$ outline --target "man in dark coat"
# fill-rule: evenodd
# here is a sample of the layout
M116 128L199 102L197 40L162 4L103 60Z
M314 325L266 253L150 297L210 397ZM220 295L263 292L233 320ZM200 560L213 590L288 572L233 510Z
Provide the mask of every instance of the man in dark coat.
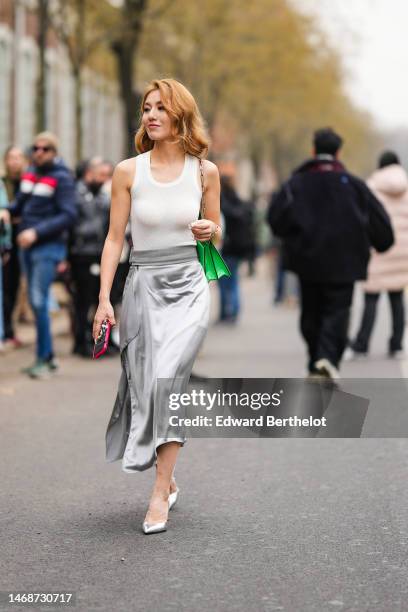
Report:
M301 288L301 330L309 351L309 373L338 378L338 367L347 342L347 334L354 282L366 278L371 246L381 253L393 245L393 232L389 217L382 205L371 192L363 181L349 173L337 157L343 140L331 128L318 130L314 136L314 157L301 165L273 198L268 213L268 221L274 233L284 239L285 267L298 274Z

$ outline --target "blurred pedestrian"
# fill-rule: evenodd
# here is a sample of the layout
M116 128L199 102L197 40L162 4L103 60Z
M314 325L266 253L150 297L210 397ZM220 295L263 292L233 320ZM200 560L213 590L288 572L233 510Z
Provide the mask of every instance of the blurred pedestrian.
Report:
M276 305L285 304L286 306L293 307L297 306L298 302L298 284L296 276L292 272L285 269L284 254L284 248L280 239L276 239L276 252L275 269L274 304Z
M102 159L100 163L100 168L101 178L103 178L103 187L110 196L111 192L111 186L114 168L114 166L110 160Z
M90 160L88 159L82 159L76 164L75 169L75 180L78 181L83 180L85 172L89 164Z
M70 264L73 294L74 316L73 324L74 330L74 340L73 353L83 356L91 356L93 347L92 330L92 321L89 317L94 315L98 302L100 278L100 259L109 224L110 199L103 188L105 181L105 171L101 162L94 162L90 161L84 171L82 180L78 181L76 185L76 203L78 214L78 220L71 229L69 247L69 260Z
M120 308L126 279L129 269L129 258L131 247L131 232L130 223L128 223L125 232L125 236L121 256L116 271L111 291L111 303L114 308L116 317L120 318ZM97 157L90 161L100 164L100 175L104 182L103 186L103 190L107 195L110 201L111 195L112 179L114 168L112 162L101 157ZM110 338L111 342L115 347L120 345L118 326L112 330Z
M3 308L4 298L3 273L3 266L9 256L11 248L11 225L8 219L4 218L0 218L0 350L4 351L5 328L4 323ZM0 178L0 211L6 209L8 205L8 200L5 186L2 180Z
M282 245L280 239L276 239L276 257L275 280L275 288L274 303L279 304L284 301L285 293L285 276L286 272L283 260L283 250Z
M43 378L56 370L58 366L54 358L48 308L48 300L49 288L55 277L57 265L66 258L66 248L67 232L76 219L74 180L68 168L60 161L56 160L58 145L57 137L49 132L42 132L36 136L32 149L32 165L23 175L18 193L13 203L8 207L12 216L21 218L18 228L17 243L23 251L22 256L27 277L30 303L35 316L37 339L35 364L22 370L33 378Z
M14 145L10 145L5 151L3 160L4 162L4 173L2 177L7 193L8 199L10 201L14 200L20 186L21 177L27 166L27 160L22 149Z
M21 346L21 343L16 336L13 323L13 315L15 307L21 278L20 267L19 249L17 243L17 230L19 219L14 217L11 226L11 249L7 255L3 268L3 288L4 340L6 346L17 347ZM15 198L18 192L22 175L27 165L27 161L21 148L12 145L6 149L4 156L4 174L2 178L7 192L8 201L12 202Z
M402 168L397 154L391 151L385 151L379 158L378 170L373 173L367 182L369 187L384 206L390 217L393 227L395 240L392 248L384 254L372 253L368 269L368 281L362 285L364 292L365 300L361 323L355 340L350 343L351 349L350 357L367 355L371 336L375 321L378 299L382 291L388 292L392 318L392 333L388 345L388 354L392 357L400 357L403 353L403 338L405 322L404 303L404 289L408 284L408 177L406 171Z
M223 257L231 272L231 277L222 277L218 282L220 293L220 312L219 321L223 323L236 323L240 313L241 303L239 280L239 269L241 261L254 256L255 247L254 224L254 215L253 206L240 198L235 188L235 175L230 173L221 175L221 208L225 225L224 237L221 251Z
M319 129L314 136L314 157L301 165L273 198L268 213L268 219L273 231L284 239L286 267L298 273L301 290L301 330L309 351L308 373L335 378L339 376L338 368L346 345L354 282L366 278L367 268L371 246L380 251L386 251L393 243L393 233L390 219L383 206L362 180L348 173L338 158L343 139L331 129Z
M100 167L99 174L102 180L103 177L104 188L110 196L112 178L114 169L113 163L109 160L104 159L102 156L96 155L86 162L88 166L89 164Z

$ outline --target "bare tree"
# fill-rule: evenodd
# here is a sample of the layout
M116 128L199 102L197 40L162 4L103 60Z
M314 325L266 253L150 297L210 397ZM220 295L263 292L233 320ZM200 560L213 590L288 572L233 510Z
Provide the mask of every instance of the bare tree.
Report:
M36 129L38 133L46 129L46 61L45 57L47 41L47 36L49 25L49 0L38 0L38 31L37 40L39 52L38 69L38 75L36 85Z
M55 0L55 5L52 15L52 25L60 39L67 48L71 64L75 85L76 145L76 155L80 160L82 151L81 119L82 115L81 95L82 87L82 70L90 56L99 46L103 45L111 50L115 58L118 84L124 111L124 132L126 136L126 153L129 157L134 154L134 136L138 120L137 112L140 102L140 97L136 89L137 63L137 54L145 21L157 18L164 13L174 0L165 0L149 12L148 10L149 0L123 0L119 2L95 0Z
M72 74L74 81L75 131L76 135L75 148L76 160L82 159L82 71L86 60L93 46L86 44L87 15L87 0L73 0L67 1L61 0L54 3L51 19L53 28L61 41L65 46L67 50L70 62Z
M124 107L124 126L126 137L126 154L130 156L134 155L134 135L137 125L137 111L140 101L140 97L137 92L135 85L136 73L135 65L137 51L139 46L143 25L143 21L149 0L124 0L121 9L121 27L116 36L111 39L111 47L116 59L118 78L122 100Z

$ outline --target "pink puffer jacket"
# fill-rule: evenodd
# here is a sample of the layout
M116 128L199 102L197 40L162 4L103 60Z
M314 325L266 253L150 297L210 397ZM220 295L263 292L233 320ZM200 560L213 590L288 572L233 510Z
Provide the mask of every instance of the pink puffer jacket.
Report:
M397 163L378 170L368 179L367 183L369 187L383 204L391 219L395 237L395 244L385 253L380 254L373 251L369 264L367 281L362 284L363 290L371 294L383 291L396 291L404 289L408 284L408 176L404 169Z

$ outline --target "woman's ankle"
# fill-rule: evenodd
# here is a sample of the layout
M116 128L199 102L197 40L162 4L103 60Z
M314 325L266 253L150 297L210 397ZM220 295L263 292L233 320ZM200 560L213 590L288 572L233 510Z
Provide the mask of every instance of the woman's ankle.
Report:
M170 492L170 486L161 485L161 484L159 485L155 485L152 492L152 498L156 498L156 497L161 499L164 501L168 500L168 499Z

